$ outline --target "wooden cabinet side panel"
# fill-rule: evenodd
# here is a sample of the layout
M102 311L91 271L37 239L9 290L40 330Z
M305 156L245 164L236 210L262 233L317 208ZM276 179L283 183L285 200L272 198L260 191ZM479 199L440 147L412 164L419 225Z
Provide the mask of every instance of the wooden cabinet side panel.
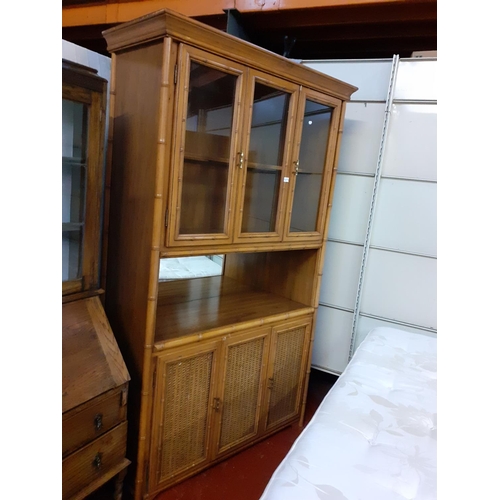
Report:
M118 55L115 59L116 69L112 164L110 194L109 247L107 271L106 311L128 362L129 369L133 371L134 379L142 370L143 354L151 254L151 247L153 228L153 207L155 196L156 164L162 53L162 44L158 44Z
M159 42L115 55L113 61L111 90L113 90L112 157L109 192L109 220L106 286L106 311L131 376L129 396L129 455L134 458L142 444L139 438L141 418L146 419L148 410L143 404L143 381L149 376L148 361L150 354L147 346L151 344L154 328L151 324L151 306L155 307L155 290L151 290L151 276L157 272L159 258L155 257L154 240L158 231L158 221L155 217L155 208L163 202L161 189L159 194L157 173L159 150L159 130L162 113L161 104L162 71L164 64L164 42ZM126 480L132 481L136 471L132 469ZM141 458L137 471L142 472L143 463Z

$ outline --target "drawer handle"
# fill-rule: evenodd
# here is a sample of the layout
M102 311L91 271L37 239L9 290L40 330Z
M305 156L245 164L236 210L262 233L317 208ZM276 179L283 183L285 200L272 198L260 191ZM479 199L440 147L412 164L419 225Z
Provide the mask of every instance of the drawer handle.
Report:
M94 423L95 431L97 432L101 430L103 425L103 424L102 420L103 416L102 414L97 414L94 418Z
M99 470L102 466L102 453L99 452L94 458L93 463L94 467Z

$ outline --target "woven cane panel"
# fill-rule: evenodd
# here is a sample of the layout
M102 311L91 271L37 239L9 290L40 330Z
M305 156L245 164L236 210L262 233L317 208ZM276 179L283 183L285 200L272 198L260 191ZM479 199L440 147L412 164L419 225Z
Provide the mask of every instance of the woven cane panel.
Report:
M228 353L224 391L221 435L218 448L222 448L245 437L254 435L257 430L256 418L258 405L260 380L264 347L264 338L258 338L250 341L229 347Z
M206 445L209 410L210 381L213 358L213 352L208 352L180 361L172 362L166 366L166 380L164 398L163 440L161 446L160 481L165 479L179 472L183 469L205 459L207 451Z
M301 371L301 366L304 344L306 330L304 326L292 330L288 330L278 334L273 376L274 382L271 394L267 425L270 426L287 417L291 417L296 412L297 404L297 394L299 386Z

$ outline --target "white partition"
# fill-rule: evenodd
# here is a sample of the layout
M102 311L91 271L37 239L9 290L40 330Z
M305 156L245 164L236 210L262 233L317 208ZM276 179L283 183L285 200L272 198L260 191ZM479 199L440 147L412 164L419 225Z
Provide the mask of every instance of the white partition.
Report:
M376 207L371 242L372 246L392 249L404 252L436 257L437 253L437 183L415 182L410 182L406 180L382 178L379 187L379 194Z
M410 101L415 100L424 101L428 100L437 101L437 60L433 59L411 59L401 60L398 71L394 97L397 100L406 100Z
M437 146L436 59L400 59L396 57L391 60L307 61L303 64L359 87L347 105L325 259L312 360L313 367L338 374L344 370L352 354L371 328L378 326L390 326L427 335L437 335ZM389 93L392 69L394 69L393 94ZM386 106L388 110L385 130Z
M375 59L371 60L354 60L320 61L304 61L305 65L315 70L329 75L340 80L345 81L359 88L352 96L352 100L358 100L385 101L387 94L387 90L390 77L392 60L388 59Z
M437 106L433 104L406 104L399 102L393 104L388 131L386 148L383 165L383 175L434 181L437 181L437 143L436 139L437 131ZM435 138L431 142L429 138Z
M366 274L361 302L361 309L362 313L398 321L407 324L418 325L436 329L437 304L436 278L437 268L437 260L433 258L426 258L409 254L371 249L365 272Z
M385 104L378 102L350 102L346 108L342 138L342 146L339 153L338 168L338 172L361 173L374 174L376 169L376 162L379 149L383 126L385 110ZM362 147L358 146L362 143Z
M316 336L313 346L313 363L314 367L328 372L335 372L332 367L339 367L347 365L349 358L350 336L346 336L344 332L350 330L353 318L353 313L329 307L325 307L319 306L318 311L316 325ZM317 333L329 331L328 335ZM335 324L335 328L331 327Z
M342 173L338 173L336 180L332 210L329 225L329 237L334 240L338 240L363 244L368 220L371 196L374 182L374 177L350 175Z
M332 242L327 242L326 247L326 252L329 257L325 262L323 270L323 285L320 291L320 302L325 305L336 306L353 310L354 308L357 290L357 280L362 257L362 247L358 246Z

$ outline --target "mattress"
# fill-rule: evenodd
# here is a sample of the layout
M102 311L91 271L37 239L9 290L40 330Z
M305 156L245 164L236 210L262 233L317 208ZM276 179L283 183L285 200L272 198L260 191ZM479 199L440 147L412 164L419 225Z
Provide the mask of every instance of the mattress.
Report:
M260 500L432 500L437 498L436 450L437 428L437 399L436 394L437 378L436 337L389 328L376 328L370 332L358 348L346 369L326 396L311 420L274 473Z

